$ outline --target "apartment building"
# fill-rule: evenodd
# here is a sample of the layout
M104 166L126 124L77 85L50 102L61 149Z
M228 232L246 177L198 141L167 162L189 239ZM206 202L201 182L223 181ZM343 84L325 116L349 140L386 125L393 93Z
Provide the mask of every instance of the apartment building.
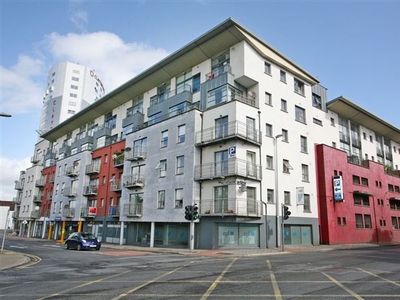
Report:
M91 104L99 99L106 93L103 84L94 71L88 67L73 63L67 62L61 62L50 69L48 73L46 87L43 98L43 103L38 133L42 134L46 132L70 117L80 110L87 107ZM48 170L43 171L43 167L48 168L54 166L56 161L56 157L52 147L58 147L55 145L50 145L49 141L43 139L39 137L37 142L34 146L34 153L31 159L32 166L21 172L20 177L16 184L17 195L14 199L16 206L13 219L17 230L23 235L46 236L45 230L49 214L49 208L52 194L53 174L48 174Z
M55 158L55 164L46 166L42 171L54 177L54 183L45 189L52 191L47 225L43 229L51 239L63 239L70 231L89 230L102 238L103 242L146 246L207 248L211 249L227 247L277 247L286 244L316 245L322 242L330 242L322 228L327 225L321 219L321 203L326 203L333 192L323 181L335 176L334 168L321 177L321 171L340 152L347 165L347 159L362 160L375 158L378 166L391 163L392 169L397 169L400 153L390 160L377 158L377 148L366 143L351 143L365 134L382 141L382 149L398 149L399 130L368 113L342 97L328 102L326 89L320 85L317 79L264 42L231 18L219 25L60 124L40 136L51 144L47 154ZM193 222L185 220L185 206L198 204L200 218ZM375 123L356 118L357 110L369 116ZM283 204L292 212L289 219L282 221ZM333 148L332 156L324 156L321 147ZM353 108L354 115L350 115L348 108L342 108L339 102ZM395 188L398 178L394 176L392 184Z

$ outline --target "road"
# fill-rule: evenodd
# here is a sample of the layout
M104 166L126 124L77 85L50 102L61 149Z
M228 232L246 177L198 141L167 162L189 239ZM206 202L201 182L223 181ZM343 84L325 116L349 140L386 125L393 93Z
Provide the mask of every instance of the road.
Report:
M251 257L209 257L194 255L182 255L146 252L119 250L103 248L99 251L82 251L64 250L63 247L50 242L29 242L22 240L14 240L7 245L8 249L27 253L40 257L40 260L21 267L0 272L0 299L188 299L370 299L400 299L400 246L391 246L289 254L281 254Z

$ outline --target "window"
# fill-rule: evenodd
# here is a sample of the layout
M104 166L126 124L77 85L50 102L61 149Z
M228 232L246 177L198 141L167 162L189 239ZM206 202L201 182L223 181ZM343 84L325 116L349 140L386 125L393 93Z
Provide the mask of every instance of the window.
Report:
M301 152L304 153L308 153L307 141L307 137L303 136L300 136L301 146Z
M368 186L368 179L367 178L363 178L362 176L361 180L361 184L364 186Z
M310 195L308 194L304 194L304 200L303 211L306 212L311 212L310 203Z
M267 74L271 75L271 64L267 62L264 62L264 72Z
M291 165L289 164L289 160L285 160L284 158L283 163L283 173L290 173L290 169L291 170L293 169Z
M223 138L228 135L228 118L227 116L225 117L219 118L215 120L215 137L218 138Z
M224 150L224 151L215 152L215 175L218 176L224 176L228 174L228 150Z
M192 78L192 92L194 93L200 91L200 73L195 75Z
M369 207L370 206L369 195L357 193L354 193L353 195L354 205L360 205Z
M78 86L74 85L71 85L70 88L73 89L78 90Z
M178 143L182 143L185 142L185 125L180 125L182 126L178 126Z
M313 119L313 123L318 125L321 126L322 126L322 121L318 119L314 118Z
M320 96L313 93L312 96L312 103L313 107L315 107L319 109L323 108L322 107L321 98Z
M70 93L70 97L75 98L77 98L77 94L73 93Z
M306 116L305 109L302 108L298 106L295 106L295 117L296 121L298 121L302 123L306 123Z
M175 208L182 208L183 206L183 189L179 188L177 189L175 189Z
M335 119L334 118L330 118L330 122L331 126L335 126Z
M302 181L305 182L309 182L309 170L308 165L304 164L302 164Z
M290 193L289 191L284 191L284 204L289 205L291 204Z
M72 77L72 79L71 77L72 81L77 81L78 83L79 79L78 77Z
M273 128L271 124L266 124L266 125L265 129L266 127L265 133L266 131L266 136L271 137L273 136L272 129Z
M360 177L355 175L352 176L353 180L353 184L355 184L359 185L360 183Z
M179 175L184 174L184 156L178 156L176 159L176 174Z
M161 148L167 147L168 145L168 130L164 130L166 131L161 132Z
M371 215L369 215L365 214L364 216L364 220L365 228L372 228L371 217Z
M164 209L165 207L165 190L160 190L162 191L158 191L157 206L158 209Z
M229 208L228 203L228 186L220 186L214 188L214 212L217 213L223 213L227 212Z
M282 129L282 141L287 142L289 142L288 137L288 131L284 129Z
M392 228L395 229L399 229L399 225L397 217L391 217L392 223Z
M286 83L286 72L282 70L280 70L280 81Z
M109 113L107 113L104 118L104 127L107 128L114 129L116 126L116 120L117 116L115 114L113 117L112 112Z
M272 95L270 93L266 92L265 93L265 104L272 106Z
M363 221L362 214L355 214L356 224L356 228L363 228Z
M160 161L156 168L157 169L159 170L159 177L164 177L166 176L167 166L167 160L160 160Z
M295 78L294 79L294 91L299 94L302 95L306 94L305 93L304 89L305 87L303 82Z
M267 154L266 159L266 168L272 170L273 168L273 158L272 156L268 156Z
M287 101L285 99L281 99L281 111L287 112Z
M274 203L274 190L272 189L267 189L267 203Z

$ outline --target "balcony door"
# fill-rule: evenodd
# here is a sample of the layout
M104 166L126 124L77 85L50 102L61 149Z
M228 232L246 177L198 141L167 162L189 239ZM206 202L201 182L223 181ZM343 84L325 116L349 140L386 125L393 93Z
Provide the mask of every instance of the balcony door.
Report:
M228 209L228 186L220 186L214 188L214 213L223 213L227 211Z
M224 150L226 151L220 151L215 153L215 176L224 176L228 175L228 150Z
M255 152L247 151L247 176L252 177L256 177L256 163L255 165L256 156Z
M247 212L248 214L252 214L257 213L256 196L256 188L252 187L247 187Z
M225 137L228 136L228 118L226 115L225 117L219 118L215 120L215 137L216 139L220 139Z

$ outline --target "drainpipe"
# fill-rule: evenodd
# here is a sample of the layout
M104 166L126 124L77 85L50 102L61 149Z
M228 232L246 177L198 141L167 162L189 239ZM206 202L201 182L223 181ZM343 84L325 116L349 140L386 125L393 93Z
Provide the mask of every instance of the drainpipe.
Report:
M262 180L261 181L259 190L260 192L260 202L263 206L260 207L262 211L261 210L261 214L264 219L264 227L266 231L266 248L268 248L269 234L267 218L267 206L266 202L263 201ZM262 142L261 127L261 112L262 111L258 110L258 118L259 132L259 136L258 136L260 143ZM262 166L262 146L260 146L259 149L259 158L260 166ZM261 179L262 179L262 168L260 170Z

